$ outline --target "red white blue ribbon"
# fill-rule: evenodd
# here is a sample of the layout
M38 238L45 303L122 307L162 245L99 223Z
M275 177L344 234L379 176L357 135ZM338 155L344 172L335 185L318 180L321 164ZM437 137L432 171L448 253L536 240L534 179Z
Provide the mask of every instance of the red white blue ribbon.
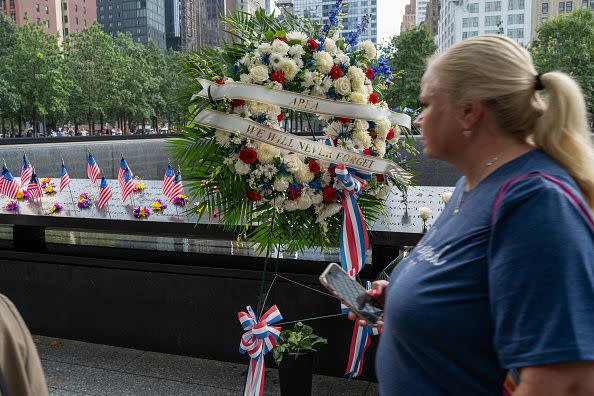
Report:
M340 241L340 248L341 264L344 270L353 276L357 275L365 264L366 254L369 244L367 231L364 218L360 209L357 203L357 199L365 186L364 178L367 176L355 170L347 169L345 165L341 164L335 167L335 172L337 177L343 186L340 195L341 202L343 206L343 216Z
M345 374L350 379L360 376L362 371L364 354L371 342L371 335L377 335L381 332L378 328L366 326L362 326L358 324L358 321L355 321L350 347L347 368ZM366 285L368 291L371 287L371 282L368 281Z
M244 396L263 396L265 368L264 356L275 347L281 331L280 327L270 325L282 320L282 316L276 305L262 315L259 321L251 306L247 306L247 312L239 312L238 317L243 329L247 331L242 336L239 349L242 354L249 353L250 360L244 393Z

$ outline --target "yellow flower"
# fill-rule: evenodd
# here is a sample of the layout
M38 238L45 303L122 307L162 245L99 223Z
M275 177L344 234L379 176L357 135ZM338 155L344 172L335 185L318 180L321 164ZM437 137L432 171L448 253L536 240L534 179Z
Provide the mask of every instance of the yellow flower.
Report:
M19 190L17 193L16 198L18 199L22 199L24 198L24 194L22 190Z

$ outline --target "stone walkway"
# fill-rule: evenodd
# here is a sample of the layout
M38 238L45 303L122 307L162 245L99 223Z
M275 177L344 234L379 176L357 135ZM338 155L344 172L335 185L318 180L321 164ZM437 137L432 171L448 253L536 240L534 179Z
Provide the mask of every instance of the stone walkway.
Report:
M217 396L242 395L247 365L237 364L123 348L40 336L34 336L50 390L50 395L57 396L124 396L193 396L202 395ZM376 384L363 381L350 381L342 378L314 375L312 395L365 395L374 396L378 395ZM265 395L279 395L278 375L275 369L266 369Z

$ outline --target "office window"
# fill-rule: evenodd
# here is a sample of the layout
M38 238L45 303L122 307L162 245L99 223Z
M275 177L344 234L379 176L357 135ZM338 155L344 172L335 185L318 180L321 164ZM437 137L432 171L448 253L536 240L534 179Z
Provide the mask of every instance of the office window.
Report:
M501 1L492 1L490 2L486 2L485 5L485 12L500 11L501 11Z
M572 10L572 3L573 2L569 1L567 2L566 3L566 12L571 12Z
M40 11L40 7L39 4L36 4L35 8L36 12L39 12Z
M46 4L45 9L45 13L48 14L49 14L49 8Z
M543 2L545 3L542 3L542 13L548 13L549 11L548 3L547 2Z
M559 12L564 12L565 10L565 4L564 2L560 2L559 5Z
M64 36L67 36L69 34L69 30L68 28L64 28Z
M524 14L511 14L509 15L508 16L508 25L519 24L523 24L524 22Z
M485 19L485 26L497 26L501 21L501 16L499 15L495 15L497 16L486 16Z
M65 10L65 11L68 9L66 1L64 4L63 2L63 10Z
M479 18L477 17L472 17L470 18L463 18L463 26L464 28L471 27L478 27L478 22Z
M508 5L508 10L523 10L525 5L524 0L509 0Z
M516 29L508 29L507 36L511 38L523 38L524 36L524 30L523 28L520 28Z
M64 23L68 23L68 16L66 15L63 16L63 21Z
M588 7L588 0L583 0L582 3L582 9L586 10Z
M471 31L467 32L463 32L462 34L462 38L465 39L471 37L478 36L478 31Z

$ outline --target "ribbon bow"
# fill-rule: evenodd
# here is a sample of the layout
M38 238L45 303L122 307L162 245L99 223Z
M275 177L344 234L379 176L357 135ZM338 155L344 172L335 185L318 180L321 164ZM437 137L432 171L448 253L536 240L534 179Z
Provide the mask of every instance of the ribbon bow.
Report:
M281 329L280 327L269 325L281 321L282 316L276 305L267 310L262 316L259 321L251 306L247 306L247 312L239 312L238 317L243 329L246 330L241 339L239 351L243 354L249 354L250 360L244 393L244 396L259 396L263 395L265 369L264 356L276 346Z
M365 264L366 254L369 244L367 231L364 218L360 209L357 203L357 199L363 190L365 186L364 180L371 178L371 175L364 174L352 169L347 169L343 163L335 167L335 173L343 188L340 193L340 199L343 206L343 216L341 230L340 247L341 263L346 272L353 276L358 274Z
M345 374L350 379L360 376L363 368L363 359L365 352L369 346L371 341L371 336L380 334L381 332L379 328L359 325L357 320L355 321L349 353L349 358ZM371 282L366 282L366 288L368 291L371 287Z

